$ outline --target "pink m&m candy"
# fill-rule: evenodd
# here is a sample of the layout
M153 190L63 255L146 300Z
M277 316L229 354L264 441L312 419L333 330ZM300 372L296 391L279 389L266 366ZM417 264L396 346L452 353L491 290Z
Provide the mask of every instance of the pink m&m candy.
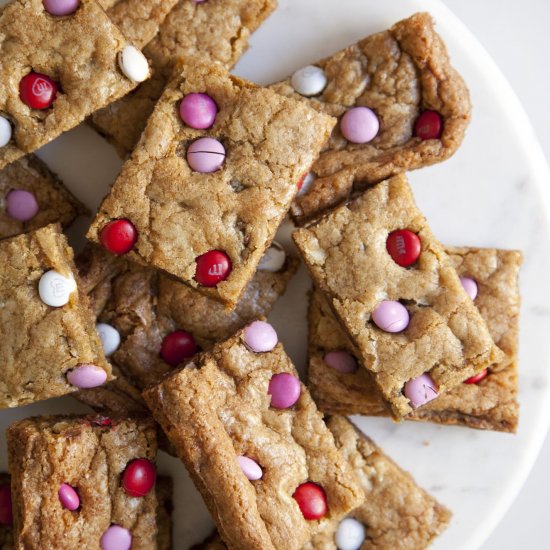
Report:
M374 112L367 107L355 107L348 110L343 116L340 124L340 128L343 136L349 141L353 143L362 144L372 141L378 134L380 126L378 118Z
M33 193L22 189L14 189L9 192L6 198L6 212L10 217L19 221L24 222L31 220L39 211L39 205Z
M436 384L430 376L424 373L418 377L410 380L405 385L404 394L409 400L412 407L416 408L429 402L439 396Z
M97 387L103 384L107 378L107 374L101 367L90 364L82 364L69 371L66 376L68 383L81 389L85 389Z
M355 358L349 352L345 351L331 351L324 356L324 360L327 365L337 371L348 374L356 372L357 368L357 362Z
M237 459L239 465L244 474L249 480L253 481L258 480L262 478L263 474L261 467L253 460L248 457L244 456L238 456Z
M277 409L285 409L294 405L299 399L301 392L301 388L299 380L293 375L289 373L281 373L272 376L268 389L268 394L271 395L271 406Z
M57 16L64 16L69 15L75 12L78 8L80 4L80 0L43 0L43 4L45 9L52 15Z
M117 525L111 525L103 534L100 541L101 550L130 550L132 543L132 536L129 530Z
M248 349L254 352L259 353L272 351L277 344L278 340L277 334L273 327L268 323L264 321L255 321L247 326L244 330L243 335L243 340Z
M205 137L194 141L189 147L187 151L187 160L190 167L195 171L201 173L211 173L220 169L225 159L225 148L218 140Z
M476 282L473 278L467 277L460 277L461 284L468 295L472 301L477 297L478 291L478 287Z
M218 109L216 103L209 95L202 93L192 93L185 96L180 103L179 110L180 116L183 122L192 128L197 129L206 129L211 127L214 123Z
M403 331L409 325L409 314L407 310L400 302L386 300L381 302L372 313L372 319L379 328L387 332L394 333Z
M80 505L80 500L78 495L74 488L69 485L70 484L63 483L60 487L58 491L58 496L60 501L63 508L73 511L78 509Z

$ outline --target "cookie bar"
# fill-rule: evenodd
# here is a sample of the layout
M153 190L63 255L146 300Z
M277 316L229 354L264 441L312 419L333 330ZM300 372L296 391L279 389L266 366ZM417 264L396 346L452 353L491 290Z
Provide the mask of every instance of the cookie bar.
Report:
M450 259L431 232L425 219L415 205L410 188L404 175L398 175L373 187L351 202L338 208L317 222L294 232L293 237L304 258L316 284L327 297L328 301L356 348L359 362L370 372L396 418L401 418L427 402L502 359L502 352L495 346L485 322L462 286Z
M305 387L300 383L296 370L277 339L274 329L267 322L255 321L226 341L218 344L210 351L199 355L183 369L165 378L159 385L144 392L144 398L176 449L205 501L228 547L238 549L299 549L329 522L337 521L364 500L359 482L348 464L336 449L333 438Z
M11 496L10 476L6 473L0 473L0 550L13 550L13 520Z
M336 416L327 419L327 424L333 435L337 446L358 474L365 493L365 502L342 519L327 522L322 529L309 542L304 545L303 550L337 550L337 548L355 548L363 550L421 550L428 547L435 537L442 533L451 519L451 513L415 483L411 476L400 468L369 438L356 429L349 421L342 417ZM197 546L195 550L224 550L226 547L219 534L215 533L201 545Z
M289 281L297 269L299 261L287 256L280 245L274 243L234 310L226 311L220 302L211 299L178 282L155 271L113 256L99 247L90 245L78 256L77 263L82 287L91 300L95 315L102 328L100 332L108 339L114 333L121 341L110 356L116 379L98 388L78 392L75 396L95 409L124 414L147 410L141 396L141 390L158 381L168 372L199 349L209 349L216 342L226 339L253 319L268 315L278 297L283 294ZM169 349L168 344L179 335L175 348Z
M396 174L419 168L445 160L455 152L461 143L470 119L471 106L467 87L461 77L451 65L445 45L434 29L434 22L429 14L419 13L394 25L391 29L368 37L330 57L295 72L291 78L272 86L277 92L290 97L300 97L321 111L339 118L341 123L335 128L328 144L312 167L308 180L309 190L304 187L294 203L292 212L297 222L301 223L348 199L351 194Z
M73 550L85 543L87 548L127 548L149 550L157 548L157 529L156 524L157 500L154 488L156 473L155 461L157 450L155 431L152 420L114 419L107 421L102 417L53 416L23 419L7 429L9 467L12 478L12 488L15 549L27 550L51 548Z
M78 124L93 112L126 94L147 77L149 72L146 60L138 49L130 45L95 0L82 0L65 5L48 0L14 0L0 10L0 53L3 74L0 89L0 168L37 149Z
M331 131L334 120L295 100L288 99L232 76L220 67L191 61L167 88L150 119L139 143L103 202L87 236L90 240L102 243L111 253L127 253L130 258L163 270L193 287L233 308L269 246L297 191L297 183L310 166Z
M70 225L78 215L86 213L86 209L64 186L59 180L37 156L30 155L9 165L0 171L0 239L9 237L43 227L49 224L58 222L64 227Z
M110 366L106 361L100 340L95 329L93 316L88 304L88 299L75 282L72 251L58 225L50 225L36 231L0 241L0 302L3 306L0 310L0 331L4 337L0 352L1 375L0 380L0 408L17 407L41 400L74 392L78 389L99 386L112 376Z
M154 76L133 93L94 114L92 118L92 122L97 131L109 140L115 147L121 156L126 156L136 145L154 108L171 76L175 61L199 55L208 61L219 63L229 70L246 50L250 36L275 8L277 0L209 0L205 2L196 2L189 0L180 0L168 15L155 38L143 51L151 61Z

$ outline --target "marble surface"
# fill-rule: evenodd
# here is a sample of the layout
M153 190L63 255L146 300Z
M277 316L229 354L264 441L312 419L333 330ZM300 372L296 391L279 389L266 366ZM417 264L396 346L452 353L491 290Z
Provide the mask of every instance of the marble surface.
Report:
M423 485L454 511L455 516L449 530L435 543L434 549L465 550L480 548L519 491L539 450L550 419L550 389L548 333L550 329L550 285L546 276L550 265L548 170L535 136L522 109L500 72L469 31L437 0L402 0L398 2L378 2L374 0L281 0L279 9L253 38L252 47L235 69L237 74L266 84L367 34L384 29L397 20L423 8L433 13L457 66L470 84L475 110L473 121L462 149L446 163L410 175L419 206L427 216L436 235L446 244L521 248L526 256L521 281L523 297L520 367L522 416L518 436L485 433L459 428L409 424L396 425L385 419L359 419L360 426ZM81 127L44 148L40 153L82 200L94 209L121 166L112 149L88 128ZM179 462L164 455L160 458L161 470L172 473L176 481L176 549L184 548L207 533L211 524L201 500ZM276 306L272 319L296 364L303 368L305 361L305 295L309 282L302 268L285 297ZM40 413L84 410L69 397L0 413L0 430L18 418ZM86 223L82 222L72 233L73 242L78 242ZM5 467L5 441L0 440L0 467ZM288 239L289 227L285 227L283 239Z

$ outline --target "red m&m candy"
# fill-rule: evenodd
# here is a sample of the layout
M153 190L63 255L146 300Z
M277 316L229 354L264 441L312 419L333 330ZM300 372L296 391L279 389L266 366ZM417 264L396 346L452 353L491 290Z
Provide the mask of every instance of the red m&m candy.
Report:
M431 110L427 110L422 113L415 122L414 129L414 135L422 140L439 139L441 136L443 128L443 121L441 116L438 112Z
M232 268L230 259L224 252L216 250L212 250L200 256L196 260L196 271L195 278L198 283L206 287L214 287L220 282L225 280L229 277Z
M100 240L103 246L110 252L117 255L121 255L129 252L133 247L137 240L137 231L134 225L128 219L117 219L108 223L101 229L100 236Z
M419 258L421 250L421 243L420 239L416 234L409 230L399 230L391 232L387 238L386 245L387 251L395 262L402 267L407 267L415 263Z
M26 105L33 109L47 109L52 105L56 98L58 90L57 84L50 78L46 75L38 73L32 72L21 79L19 86L20 98Z
M293 495L293 497L297 502L305 519L310 520L316 520L325 516L328 510L326 495L322 487L312 482L307 482L302 484L298 487Z
M182 330L177 330L167 335L163 340L160 353L163 360L170 365L175 367L186 359L193 356L197 351L197 346L192 334Z
M480 372L466 380L465 381L464 383L469 384L477 384L487 377L488 375L488 369L485 369Z
M130 496L137 497L142 497L146 495L151 491L155 484L156 478L156 469L153 463L146 459L141 458L132 461L127 466L123 474L122 483L124 489Z
M0 486L0 525L11 525L13 522L12 504L11 497L11 489L9 484Z

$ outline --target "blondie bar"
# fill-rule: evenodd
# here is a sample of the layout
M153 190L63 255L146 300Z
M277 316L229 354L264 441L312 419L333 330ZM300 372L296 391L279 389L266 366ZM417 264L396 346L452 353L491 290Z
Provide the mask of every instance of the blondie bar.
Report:
M50 225L36 231L0 241L0 328L3 338L0 354L2 373L0 377L0 408L21 406L37 401L73 392L80 388L98 386L111 377L110 365L106 362L100 340L95 329L93 316L86 295L78 288L73 274L77 271L73 263L72 252L58 226Z
M369 189L356 199L340 207L310 226L294 232L293 237L304 258L316 284L324 294L355 346L359 362L370 372L396 418L401 418L441 394L503 359L503 353L495 346L485 322L464 289L450 259L431 232L425 219L415 205L410 188L404 175L398 175Z
M277 0L209 0L205 2L197 2L190 0L180 0L167 16L154 40L144 49L144 53L151 61L154 72L152 78L142 85L133 93L94 114L92 118L92 122L97 131L109 140L115 147L121 156L126 156L136 145L147 121L171 76L175 61L199 55L207 61L219 63L229 70L246 50L250 36L275 8Z
M39 158L32 154L9 165L0 171L0 239L13 236L40 228L49 224L58 222L64 227L70 225L77 216L86 212L85 208L66 188Z
M156 470L154 463L157 451L155 432L152 420L114 419L107 421L102 417L53 416L28 418L15 423L7 429L9 467L12 478L12 488L15 549L25 550L53 548L57 550L73 550L83 545L87 548L126 548L152 550L157 549L157 499L154 489Z
M144 392L145 400L175 447L206 503L228 547L236 549L299 549L329 522L337 521L363 502L364 496L355 474L336 448L333 437L305 387L300 383L296 370L280 344L272 327L264 321L255 321L226 341L199 355L183 369L165 378L159 385Z
M95 409L124 414L147 410L141 396L141 390L155 382L200 348L208 349L216 342L226 339L253 319L268 315L278 297L283 294L289 281L298 267L298 260L287 256L281 246L274 242L271 252L246 288L235 310L227 311L220 302L211 299L176 281L150 269L111 255L99 247L89 244L76 260L82 287L91 300L95 315L106 336L118 333L120 341L116 350L110 355L116 379L98 388L78 392L75 396ZM180 339L173 349L168 349L168 343L179 335Z
M309 190L304 188L293 204L292 212L297 222L301 223L349 198L352 193L396 174L440 162L451 156L459 147L470 119L471 107L468 90L461 77L451 65L445 45L435 30L431 15L419 13L394 25L391 29L368 37L330 57L295 72L291 78L271 86L276 92L291 97L302 97L318 110L341 119L327 146L312 167L308 180Z
M0 90L0 168L51 141L63 132L73 128L93 112L126 94L147 77L149 72L146 59L139 50L130 45L95 0L81 0L65 5L47 0L14 0L0 10L0 57L2 61L2 76Z
M151 117L139 143L102 204L88 234L90 240L102 243L111 253L127 253L130 258L163 270L204 293L223 302L230 308L234 307L270 244L296 193L299 180L311 165L334 125L334 119L319 113L301 102L286 98L230 75L219 66L188 60L181 73L168 86Z

